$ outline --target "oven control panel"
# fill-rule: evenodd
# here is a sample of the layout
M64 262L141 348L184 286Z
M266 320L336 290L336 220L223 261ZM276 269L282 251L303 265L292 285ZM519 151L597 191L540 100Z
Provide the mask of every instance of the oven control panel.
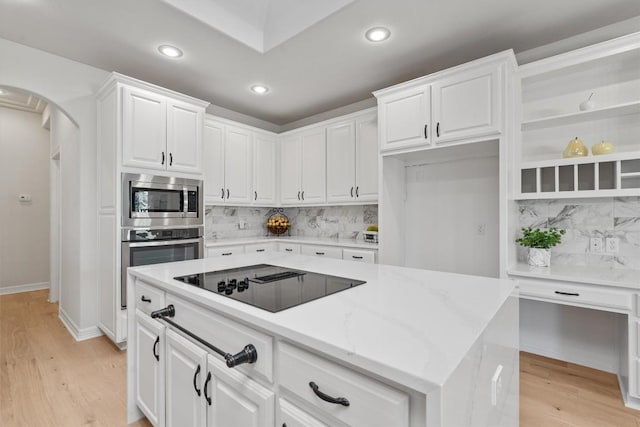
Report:
M182 228L160 229L137 229L125 230L126 235L123 236L123 241L139 241L162 240L191 239L201 237L203 233L202 227L197 227L193 228Z

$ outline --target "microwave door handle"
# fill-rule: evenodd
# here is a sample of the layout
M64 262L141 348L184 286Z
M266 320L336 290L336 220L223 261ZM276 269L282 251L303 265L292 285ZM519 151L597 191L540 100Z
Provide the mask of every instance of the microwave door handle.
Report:
M127 246L134 248L137 247L165 246L181 244L199 243L202 238L195 238L193 239L177 239L169 240L153 241L153 240L141 242L135 242L127 243Z

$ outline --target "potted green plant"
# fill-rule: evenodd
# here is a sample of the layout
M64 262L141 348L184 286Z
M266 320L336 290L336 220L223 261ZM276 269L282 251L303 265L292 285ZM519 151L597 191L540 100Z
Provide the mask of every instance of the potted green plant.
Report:
M550 264L550 248L551 248L561 243L561 237L565 234L565 230L553 227L549 229L543 230L537 228L533 229L528 227L522 227L522 236L515 241L522 246L529 248L528 257L528 262L530 265L548 267Z

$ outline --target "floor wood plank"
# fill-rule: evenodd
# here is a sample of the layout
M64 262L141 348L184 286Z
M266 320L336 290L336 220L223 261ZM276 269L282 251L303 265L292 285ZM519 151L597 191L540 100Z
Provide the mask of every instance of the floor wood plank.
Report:
M71 337L58 318L58 305L47 303L48 290L0 296L0 423L3 427L42 426L126 426L126 353L119 350L105 336L78 343ZM522 352L520 358L520 426L525 427L640 427L640 412L624 407L615 375L562 361ZM150 427L147 419L131 425L137 427Z

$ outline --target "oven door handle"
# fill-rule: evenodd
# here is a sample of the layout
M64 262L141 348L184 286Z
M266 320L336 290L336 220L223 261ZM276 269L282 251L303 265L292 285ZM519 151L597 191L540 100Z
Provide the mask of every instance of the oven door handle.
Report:
M203 239L201 238L195 238L193 239L183 239L161 240L154 240L139 242L123 242L128 246L132 248L141 247L166 246L181 244L185 244L198 243Z

